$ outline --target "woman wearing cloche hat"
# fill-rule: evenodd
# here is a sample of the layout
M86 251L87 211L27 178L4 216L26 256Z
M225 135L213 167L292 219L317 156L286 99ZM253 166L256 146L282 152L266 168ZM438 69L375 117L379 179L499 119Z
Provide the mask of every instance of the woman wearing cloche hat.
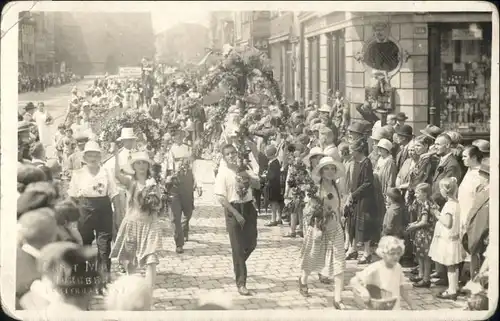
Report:
M137 152L133 154L130 160L130 166L133 171L132 177L124 176L119 169L116 146L114 146L115 160L115 176L118 181L126 187L128 196L127 203L127 211L119 229L110 257L117 257L119 262L123 265L129 274L134 272L137 267L146 267L146 278L152 291L154 287L156 274L156 267L159 262L158 258L158 254L163 248L162 238L160 226L158 219L159 213L161 209L161 199L160 190L155 181L150 179L151 173L151 168L153 164L147 152Z
M106 273L110 273L111 261L109 257L111 248L113 221L113 213L112 202L116 212L120 207L118 195L118 189L112 175L105 168L101 167L101 149L98 143L94 141L87 142L83 151L83 158L85 165L80 169L73 171L68 191L68 196L81 205L82 211L82 218L79 223L78 229L82 237L83 245L91 245L95 237L97 238L97 245L98 253L97 268Z
M308 210L309 206L304 209L305 220L308 224L304 237L304 241L301 253L301 275L299 279L299 290L301 295L308 296L308 289L307 284L308 276L313 272L322 272L322 270L327 269L329 275L333 275L335 287L334 300L333 304L336 309L342 309L341 296L343 288L345 264L344 235L343 228L343 215L341 207L343 193L340 184L337 184L338 180L345 176L345 169L342 163L330 157L323 157L314 168L312 174L313 179L318 186L317 198L311 200L308 205L320 201L323 205L323 212L319 215ZM333 245L333 252L329 255L327 255L332 249ZM320 273L320 279L325 278Z
M389 188L394 187L397 172L396 171L396 165L391 153L393 147L391 142L387 139L383 138L378 142L377 147L377 153L380 155L374 168L374 179L376 196L377 198L378 218L383 218L385 211L385 201L384 201L386 193Z

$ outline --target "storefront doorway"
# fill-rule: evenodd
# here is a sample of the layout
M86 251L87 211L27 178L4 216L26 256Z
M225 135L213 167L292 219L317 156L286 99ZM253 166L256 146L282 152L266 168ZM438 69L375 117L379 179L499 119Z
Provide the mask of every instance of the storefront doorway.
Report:
M430 106L435 108L429 108L429 116L430 122L446 130L454 130L460 132L466 141L481 138L489 139L491 114L491 61L492 23L442 23L429 25L429 98Z

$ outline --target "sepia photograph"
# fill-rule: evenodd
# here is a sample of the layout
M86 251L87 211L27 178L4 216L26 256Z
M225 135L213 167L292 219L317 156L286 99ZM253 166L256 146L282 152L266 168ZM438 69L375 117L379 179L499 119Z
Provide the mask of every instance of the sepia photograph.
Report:
M406 9L404 2L271 2L267 4L244 2L108 2L20 1L6 4L2 10L1 69L1 205L1 296L3 310L13 317L32 315L52 320L65 319L82 312L168 312L208 311L199 318L213 316L214 311L245 310L232 317L284 318L337 316L387 319L411 317L481 319L492 315L498 303L498 204L495 195L490 212L490 193L497 194L498 168L498 11L486 2L423 2ZM11 139L17 126L17 141ZM490 187L490 167L494 184Z

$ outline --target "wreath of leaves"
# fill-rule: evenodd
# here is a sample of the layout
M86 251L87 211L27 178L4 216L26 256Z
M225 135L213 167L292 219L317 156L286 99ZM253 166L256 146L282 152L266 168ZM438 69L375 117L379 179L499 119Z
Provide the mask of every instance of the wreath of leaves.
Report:
M148 113L142 110L128 110L128 111L108 119L106 124L103 126L101 134L99 137L99 142L105 145L115 141L120 137L122 128L133 128L135 135L138 137L139 141L145 143L146 149L150 151L156 151L160 150L163 135L167 132L168 123L155 121Z

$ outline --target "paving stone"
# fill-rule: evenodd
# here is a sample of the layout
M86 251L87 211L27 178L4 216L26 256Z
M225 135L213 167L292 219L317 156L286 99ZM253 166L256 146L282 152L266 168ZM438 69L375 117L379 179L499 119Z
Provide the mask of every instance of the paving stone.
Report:
M269 228L264 226L268 221L268 217L258 217L259 236L256 249L247 262L248 274L247 287L254 295L250 297L243 297L238 294L235 284L230 247L222 209L215 201L213 195L213 185L203 184L204 193L201 199L195 198L196 208L190 223L190 240L186 243L184 255L176 255L172 231L168 219L164 217L159 221L165 234L165 253L157 267L157 280L154 292L154 310L190 310L195 308L199 297L215 290L225 292L233 301L234 308L242 310L267 309L333 309L333 285L320 284L316 273L310 276L309 283L310 298L304 298L299 294L297 281L300 274L299 258L302 239L285 239L281 237L290 228L283 226ZM417 308L422 310L451 309L463 309L466 303L462 298L456 302L437 299L434 295L445 288L434 287L430 289L409 289L409 294ZM346 265L343 301L349 311L361 309L354 300L349 282L352 277L365 266L358 266L356 261L348 261ZM103 298L96 296L91 304L92 309L103 308ZM209 171L211 165L206 161L198 164L197 173ZM118 277L117 264L113 259L112 270L113 278ZM204 173L203 183L210 182L213 177ZM409 269L405 269L407 279L410 275ZM402 301L402 309L408 305ZM143 269L139 271L144 276Z

